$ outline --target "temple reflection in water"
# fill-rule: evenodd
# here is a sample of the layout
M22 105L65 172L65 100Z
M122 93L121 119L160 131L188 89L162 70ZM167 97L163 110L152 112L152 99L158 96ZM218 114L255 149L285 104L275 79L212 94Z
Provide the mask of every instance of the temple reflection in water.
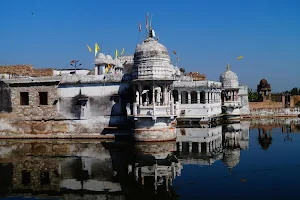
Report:
M249 133L249 122L243 122L239 123L213 127L189 128L178 128L177 135L177 141L169 142L150 143L110 142L89 141L39 140L34 141L30 140L19 141L13 140L0 142L0 175L1 179L0 186L0 193L5 196L38 196L42 197L46 195L66 199L125 199L138 198L149 199L154 198L179 199L172 184L177 176L181 176L181 172L185 164L210 165L219 160L225 163L231 171L240 161L240 149L248 149Z

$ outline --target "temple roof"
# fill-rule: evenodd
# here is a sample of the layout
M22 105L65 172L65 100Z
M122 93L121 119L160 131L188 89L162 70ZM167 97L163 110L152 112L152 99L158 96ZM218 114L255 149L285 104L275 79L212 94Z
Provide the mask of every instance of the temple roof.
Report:
M172 66L171 60L166 47L154 39L150 36L141 44L137 44L134 56L134 60L133 75L134 79L143 80L173 80L176 72L173 65Z

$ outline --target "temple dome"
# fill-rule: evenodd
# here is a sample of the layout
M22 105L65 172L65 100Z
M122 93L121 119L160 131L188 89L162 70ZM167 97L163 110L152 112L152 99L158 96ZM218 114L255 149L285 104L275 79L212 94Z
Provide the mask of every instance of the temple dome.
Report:
M172 66L171 60L166 47L155 40L151 37L148 37L142 44L138 44L135 51L134 58L133 77L134 79L149 80L173 80L176 72L173 65Z
M237 88L239 85L238 81L238 77L236 73L235 73L230 70L230 66L228 63L227 68L227 70L221 74L220 78L220 82L222 82L222 86L225 88Z

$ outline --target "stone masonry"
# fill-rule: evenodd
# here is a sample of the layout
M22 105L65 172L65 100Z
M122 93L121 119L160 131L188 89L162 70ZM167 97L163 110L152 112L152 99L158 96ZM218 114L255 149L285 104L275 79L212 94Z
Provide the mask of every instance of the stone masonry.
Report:
M0 66L0 74L20 75L27 76L37 77L44 76L52 76L53 74L53 69L34 69L32 65L9 65L7 66Z
M57 85L54 83L50 83L52 84L48 86L35 84L28 86L24 84L23 86L23 84L19 86L15 85L15 84L10 86L11 88L11 94L13 113L17 114L17 116L22 117L31 117L31 119L35 118L37 119L45 117L52 118L57 115L57 106L53 104L55 104L55 100L59 100L58 99ZM29 94L29 105L21 105L20 102L20 93L23 92L28 92ZM40 105L39 98L39 92L47 92L48 96L48 105Z

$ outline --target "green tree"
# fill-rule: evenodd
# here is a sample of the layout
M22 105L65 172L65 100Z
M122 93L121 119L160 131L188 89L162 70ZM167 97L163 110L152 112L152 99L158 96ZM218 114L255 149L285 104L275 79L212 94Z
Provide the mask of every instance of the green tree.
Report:
M249 102L255 102L259 101L258 93L257 92L253 92L251 88L249 91L248 89L248 98Z
M299 95L300 93L298 88L296 87L295 87L290 91L291 95Z

